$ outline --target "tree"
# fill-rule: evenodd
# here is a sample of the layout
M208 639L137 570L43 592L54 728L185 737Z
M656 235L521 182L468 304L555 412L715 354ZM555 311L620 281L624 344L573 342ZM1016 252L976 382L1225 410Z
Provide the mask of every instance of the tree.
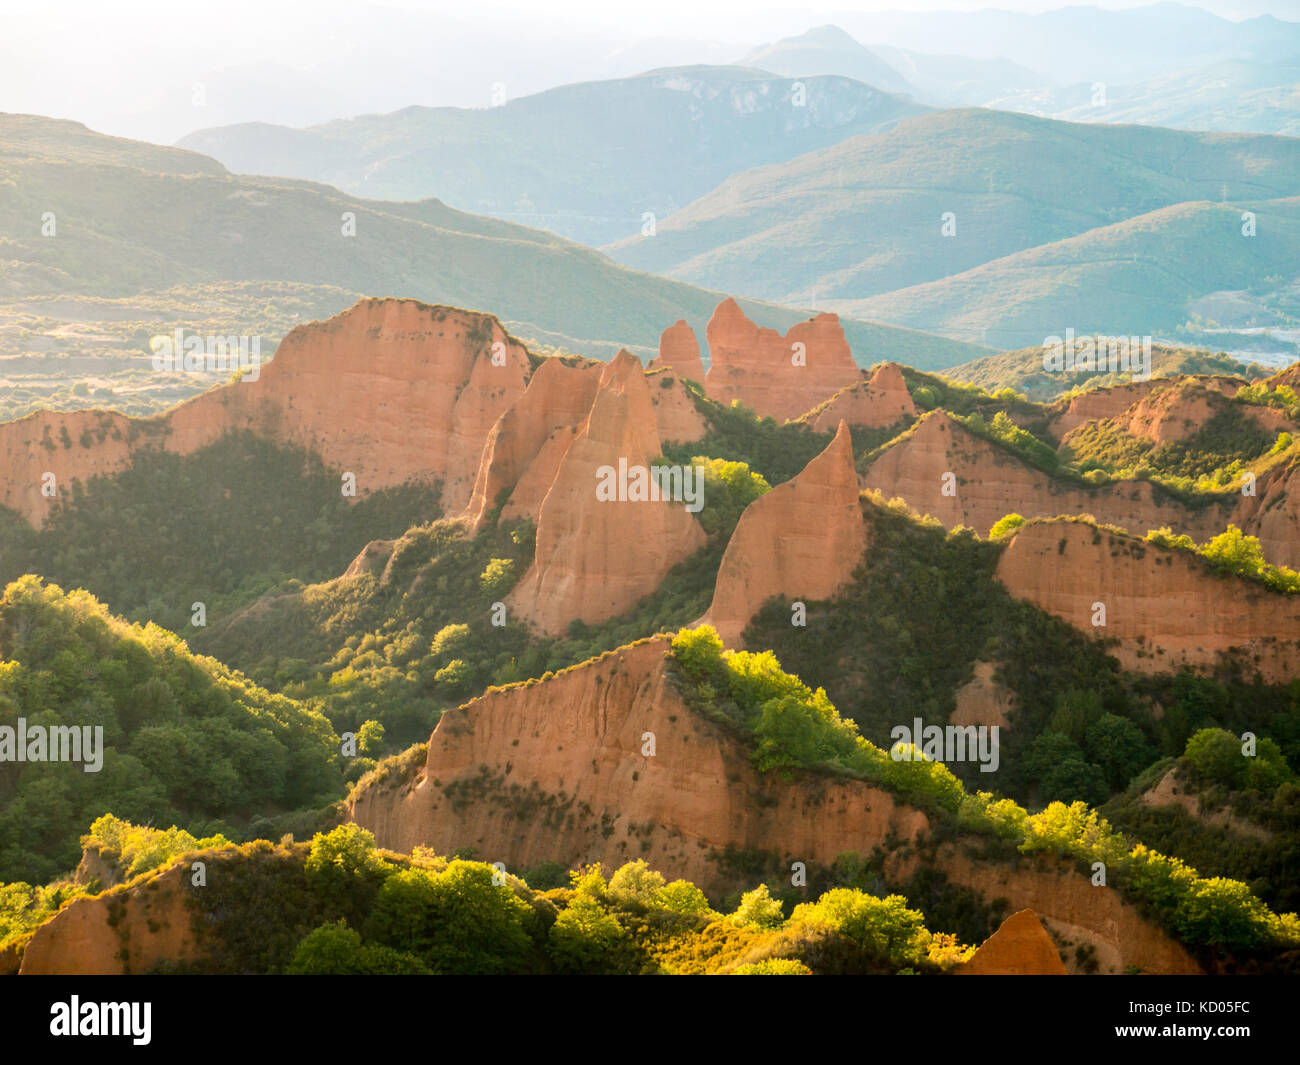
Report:
M637 954L632 938L613 916L606 912L596 899L586 894L577 894L559 915L548 933L547 952L557 971L563 974L614 975L634 974L638 969Z
M761 884L754 889L743 894L739 906L731 917L732 922L740 927L749 926L770 929L779 928L784 922L783 908L780 902L772 897L767 884Z
M485 863L454 860L441 872L415 868L391 874L379 891L366 926L368 937L397 949L409 950L439 972L452 974L528 972L537 967L531 932L541 933L534 911L506 885L494 883L495 869Z
M878 898L858 889L836 888L825 893L814 903L799 904L791 914L791 923L826 926L855 943L870 957L898 968L915 964L925 960L931 938L920 912L908 908L906 899L901 894Z
M657 907L674 913L686 915L709 915L713 912L705 895L699 887L683 879L679 879L667 884L656 893L654 902Z
M1000 519L989 529L989 540L999 539L1013 532L1017 529L1026 524L1026 519L1018 513L1010 513Z
M1084 748L1089 760L1102 768L1111 789L1124 788L1130 779L1154 760L1156 753L1140 730L1133 722L1108 712L1089 725L1085 733Z
M341 919L337 924L320 926L303 938L285 972L290 975L428 975L433 972L417 957L385 946L364 943L359 933L349 927Z
M607 891L619 901L632 901L651 907L655 902L657 893L665 886L666 881L662 874L650 868L643 858L623 865L610 877Z
M1183 754L1184 762L1194 778L1206 783L1217 783L1234 790L1240 788L1245 781L1247 770L1247 760L1242 751L1242 741L1228 731L1218 728L1205 728L1197 731L1188 740Z

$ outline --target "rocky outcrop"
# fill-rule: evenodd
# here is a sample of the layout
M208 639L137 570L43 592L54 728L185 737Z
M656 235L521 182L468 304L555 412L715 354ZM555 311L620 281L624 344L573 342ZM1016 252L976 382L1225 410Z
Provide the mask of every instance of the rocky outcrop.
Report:
M970 960L956 970L956 975L1066 975L1067 971L1051 938L1033 911L1025 908L1007 918L993 935L980 946Z
M588 417L558 460L553 480L538 510L534 562L507 600L513 613L546 633L561 633L575 618L591 624L622 614L654 590L673 566L705 544L703 529L680 501L628 499L600 500L596 491L602 468L647 468L662 452L647 378L637 357L623 351L604 368Z
M944 843L927 860L927 864L979 895L986 903L1002 898L1015 910L1030 909L1064 947L1090 946L1100 974L1120 975L1132 968L1147 974L1195 975L1203 971L1195 958L1180 943L1146 917L1113 886L1094 886L1091 879L1066 860L1041 855L994 863L973 858L958 844ZM913 874L920 866L920 859L914 856L904 858L891 873L896 877Z
M1261 474L1255 486L1255 495L1238 495L1235 513L1231 520L1246 533L1258 537L1265 557L1272 563L1300 569L1300 462L1293 458L1287 462L1273 467Z
M843 387L828 400L807 414L804 419L816 433L833 431L842 420L852 426L883 428L895 425L905 418L915 416L916 409L899 365L895 363L886 363L878 367L869 380Z
M67 975L112 975L148 972L161 962L191 962L204 954L206 949L195 932L188 898L190 867L184 859L139 884L73 900L33 932L22 955L20 974Z
M659 355L648 364L648 370L670 369L678 376L701 383L705 382L705 371L700 355L698 341L694 332L685 320L678 320L675 324L664 330L659 340Z
M680 376L673 371L665 370L648 374L648 381L659 437L663 443L693 443L704 437L708 431L707 423L684 385Z
M1097 425L1110 432L1147 441L1156 446L1184 441L1194 436L1215 417L1232 406L1231 396L1238 390L1240 382L1219 378L1180 378L1160 383L1122 411L1106 418L1091 420L1064 434L1063 442L1068 446L1076 433ZM1294 431L1295 427L1282 411L1258 404L1237 406L1238 412L1266 432Z
M441 717L422 760L404 771L371 777L350 795L347 814L374 834L380 846L404 852L422 844L444 854L472 845L481 859L519 870L551 859L567 866L600 861L608 870L640 857L669 878L686 877L714 896L751 887L759 875L727 857L741 855L787 871L794 860L827 869L841 853L887 849L886 876L891 883L904 883L925 863L989 902L1004 898L1013 909L1031 908L1064 937L1092 943L1106 972L1135 965L1149 972L1196 972L1195 960L1112 889L1096 888L1068 862L1042 856L993 861L970 858L968 840L929 847L927 815L861 780L807 773L759 773L735 732L696 713L683 700L664 658L670 643L661 637L640 641L539 681L494 690Z
M728 544L717 577L713 601L703 621L715 626L726 645L736 646L747 623L770 597L804 600L827 600L849 579L868 541L861 509L851 439L847 425L841 421L833 441L795 477L764 494L746 508Z
M866 852L892 832L912 840L929 825L924 813L895 803L890 794L857 781L793 780L758 773L728 730L693 713L680 698L663 664L669 641L659 638L630 645L540 682L497 690L443 715L430 739L426 760L411 779L358 789L350 801L350 818L373 832L381 846L405 850L422 843L443 854L472 845L484 861L504 861L512 871L552 859L569 865L600 860L609 870L639 857L673 877L688 878L710 892L727 891L739 881L720 858L729 845L743 852L777 847L792 860L828 862L848 848Z
M1141 534L1167 525L1203 540L1222 531L1231 519L1227 506L1215 505L1193 510L1159 496L1149 481L1121 481L1095 487L1077 486L1032 467L1006 449L976 435L941 410L927 414L913 431L883 452L862 472L861 485L882 492L886 498L901 497L920 513L928 513L950 528L964 524L985 535L1001 517L1014 512L1026 517L1091 514L1100 522L1114 524Z
M1209 670L1228 658L1240 663L1248 677L1258 671L1267 683L1286 683L1300 671L1300 598L1273 593L1252 580L1214 575L1203 559L1184 551L1170 550L1077 521L1030 523L1014 534L998 562L996 576L1012 594L1051 613L1084 632L1117 642L1110 650L1125 668L1147 673L1167 672L1185 666ZM1092 624L1100 603L1105 609L1105 627Z
M1273 839L1273 833L1255 823L1234 814L1230 807L1224 806L1216 809L1202 808L1200 797L1196 791L1186 789L1179 780L1176 769L1170 768L1161 778L1158 783L1140 796L1139 801L1142 805L1152 807L1180 807L1194 820L1204 825L1227 829L1235 833L1263 840Z
M715 310L706 329L711 361L704 385L710 397L725 405L736 399L760 414L782 421L796 418L814 408L841 388L862 380L836 314L823 314L792 326L785 336L772 329L760 328L745 315L734 300L726 299Z
M980 660L974 664L974 677L955 692L955 706L949 717L949 723L956 725L996 726L1005 729L1009 727L1009 714L1015 706L1015 693L998 682L995 677L996 663Z
M246 380L209 391L160 416L138 420L100 412L44 413L0 426L0 457L8 476L0 484L0 502L39 527L48 515L52 500L40 492L44 474L53 473L59 497L65 496L72 482L124 470L140 448L156 448L189 455L236 430L249 430L270 441L311 449L331 468L355 474L359 496L414 480L443 481L443 505L452 511L468 503L484 439L501 414L522 394L531 371L527 352L492 316L400 299L365 299L330 320L297 327L281 343L274 359L262 368L256 380Z
M535 515L566 446L573 438L572 430L587 418L600 381L602 365L592 362L571 364L557 358L546 358L532 377L520 398L498 417L481 448L475 481L465 516L476 529L506 491L521 495L520 499L508 498L512 512ZM522 494L517 487L539 461L542 467L526 483Z

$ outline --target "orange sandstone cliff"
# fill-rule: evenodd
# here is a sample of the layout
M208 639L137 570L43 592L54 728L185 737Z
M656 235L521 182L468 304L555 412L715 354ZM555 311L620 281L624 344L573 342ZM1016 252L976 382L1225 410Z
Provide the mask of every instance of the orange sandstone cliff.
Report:
M1118 641L1111 651L1125 668L1148 673L1165 672L1185 666L1206 669L1217 667L1226 656L1242 664L1248 677L1258 670L1266 683L1284 683L1300 671L1300 598L1281 595L1245 578L1215 575L1203 559L1186 552L1164 548L1076 521L1030 523L1015 533L998 562L996 575L1011 593L1100 638ZM1100 603L1105 609L1105 626L1094 625Z
M815 432L833 431L842 420L852 426L883 428L895 425L904 418L914 416L916 410L899 365L895 363L885 363L875 370L870 379L843 387L830 398L804 417Z
M1030 466L1013 453L972 433L944 412L934 410L921 419L913 431L882 452L861 474L862 487L878 490L887 498L902 497L917 511L930 514L950 528L964 523L984 535L1003 516L1014 512L1026 517L1091 514L1100 522L1115 524L1140 534L1165 525L1203 539L1221 532L1232 519L1225 505L1193 510L1158 495L1149 481L1123 481L1092 487L1071 484Z
M734 300L728 299L719 304L705 329L712 361L704 382L709 397L725 405L737 399L763 416L771 416L780 421L794 419L817 406L841 388L860 381L863 373L856 365L836 314L822 314L792 326L785 336L774 330L760 327L749 319Z
M736 646L747 623L768 599L779 596L792 599L827 600L849 579L866 546L867 536L861 509L850 434L847 425L841 421L833 441L796 476L753 501L743 513L723 556L711 605L703 620L715 626L726 645Z
M496 420L523 392L531 370L527 353L492 316L403 299L365 299L331 319L294 328L258 377L211 390L159 416L139 420L102 412L43 413L0 425L0 460L8 475L0 484L0 501L37 526L45 521L52 501L40 492L44 473L52 473L61 498L73 482L124 470L138 449L158 448L181 455L196 451L237 430L251 430L263 438L314 450L330 468L355 473L359 495L413 480L444 481L444 505L453 510L468 502L483 442Z
M597 485L602 467L649 467L661 454L661 445L649 383L638 358L623 351L603 369L591 411L558 461L553 480L538 510L534 562L507 599L511 611L546 633L560 633L576 618L592 624L622 614L655 589L673 566L705 544L705 535L699 523L681 502L597 498Z
M932 859L919 854L931 828L927 815L864 781L807 773L759 773L735 732L694 712L681 697L665 661L669 639L661 636L632 644L539 681L493 690L440 718L421 761L402 772L368 778L348 798L348 817L374 834L380 846L403 852L422 844L444 854L472 845L482 861L503 861L511 871L552 859L567 866L601 861L608 870L640 857L670 878L687 878L714 895L752 886L753 876L727 860L728 853L758 854L786 871L794 860L828 868L840 854L905 843L891 853L886 872L893 883L905 881L925 861L988 901L1001 897L1016 909L1030 908L1068 937L1093 944L1104 971L1122 971L1132 964L1150 972L1197 972L1198 966L1185 950L1112 889L1098 889L1066 861L1024 857L1006 863L971 859L960 841L940 845Z
M1006 919L994 934L980 946L970 960L957 970L958 975L1066 975L1066 969L1049 934L1031 909L1019 911Z
M679 320L662 332L659 343L659 355L648 364L648 370L669 369L681 377L703 383L705 379L705 372L700 355L698 341L694 332L685 320Z

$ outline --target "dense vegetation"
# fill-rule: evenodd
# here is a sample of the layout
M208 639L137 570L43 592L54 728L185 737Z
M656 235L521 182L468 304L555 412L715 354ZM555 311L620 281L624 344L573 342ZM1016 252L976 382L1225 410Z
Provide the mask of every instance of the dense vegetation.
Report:
M194 603L203 603L209 625L290 578L315 582L339 575L368 540L394 535L439 515L437 488L412 485L383 490L355 500L342 496L339 479L313 453L272 444L244 431L187 456L149 450L139 452L132 465L113 477L95 477L88 486L75 482L69 495L57 503L42 530L35 531L15 513L0 511L0 581L33 572L62 585L87 589L127 618L152 621L182 635L194 635ZM94 445L93 439L53 445L81 447Z
M679 632L672 645L674 659L684 676L683 697L702 713L737 725L748 736L759 769L818 769L849 773L877 784L950 826L1013 843L1021 854L1055 854L1079 861L1094 872L1096 861L1106 866L1108 884L1124 892L1182 941L1194 947L1250 951L1300 947L1300 918L1273 912L1241 881L1220 877L1204 878L1192 867L1124 837L1084 802L1051 802L1041 813L1031 814L1011 800L986 791L969 793L944 764L924 757L915 745L896 743L887 753L858 734L856 726L841 719L822 688L814 691L782 669L774 654L725 651L710 626ZM1229 734L1232 752L1211 733L1198 733L1188 745L1187 760L1195 771L1228 774L1232 780L1249 779L1265 787L1290 781L1293 776L1275 743L1259 750L1260 762L1242 766L1236 740ZM1127 736L1109 737L1120 744Z
M1300 786L1276 744L1266 738L1257 741L1255 755L1244 758L1242 736L1217 727L1196 731L1181 758L1161 760L1133 781L1129 789L1106 805L1104 813L1118 828L1156 849L1177 854L1208 876L1230 875L1245 881L1256 895L1280 912L1300 910ZM1188 798L1190 808L1175 802L1153 804L1147 796L1171 773L1178 790Z
M1010 596L993 575L999 550L996 536L984 542L965 529L946 530L935 520L917 522L902 503L865 503L872 543L847 586L832 601L807 604L807 625L791 626L789 603L771 601L745 632L748 645L770 648L808 682L824 686L834 704L876 744L886 744L892 728L917 716L929 723L946 723L956 706L955 696L979 661L996 663L996 679L1016 696L1012 724L1002 735L1000 782L1003 792L1021 799L1101 802L1161 755L1179 756L1193 731L1212 725L1271 736L1293 765L1300 765L1300 729L1295 724L1300 685L1274 688L1233 673L1214 678L1184 672L1147 677L1123 674L1102 646L1060 620ZM969 785L982 780L976 766L951 767ZM1150 714L1153 698L1165 708L1159 721Z
M207 886L190 894L195 924L209 950L201 961L166 966L172 972L330 974L427 974L548 973L582 975L677 974L940 973L956 967L974 951L952 935L929 932L920 913L898 895L880 897L851 886L829 889L818 897L787 891L782 901L764 884L732 897L720 913L698 887L685 880L668 881L643 861L627 863L607 878L600 865L563 872L556 887L540 885L556 878L549 868L512 875L478 861L440 857L421 847L409 856L378 850L371 834L350 823L314 836L310 844L256 842L235 848L218 837L200 840L174 829L164 832L105 817L82 840L126 881L110 898L182 855L201 850L210 873ZM100 886L66 881L34 889L23 883L0 885L0 947L22 939L67 901Z
M192 655L180 639L154 625L132 626L114 617L88 593L63 591L30 576L9 585L0 599L0 725L16 729L20 718L30 727L102 728L102 768L94 772L75 762L0 761L0 880L45 881L75 866L79 852L76 826L89 824L110 810L136 822L183 824L198 835L233 834L253 816L322 805L341 795L343 760L338 736L323 715L282 695L269 693L216 661Z

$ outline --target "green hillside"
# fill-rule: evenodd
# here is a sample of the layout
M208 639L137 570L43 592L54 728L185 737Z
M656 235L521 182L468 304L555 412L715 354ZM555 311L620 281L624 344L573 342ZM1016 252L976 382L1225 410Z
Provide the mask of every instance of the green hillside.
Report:
M645 211L661 219L710 191L736 171L789 159L848 137L883 129L927 108L887 94L892 86L869 80L864 84L842 77L808 77L798 98L790 80L754 63L746 67L686 67L657 70L634 77L569 85L483 109L410 107L393 113L340 120L303 130L254 123L198 131L179 143L217 158L232 171L324 181L349 193L379 199L414 200L434 196L456 207L543 228L590 245L601 245L641 231ZM810 75L843 72L809 70Z
M1132 83L1107 85L1104 102L1095 102L1091 81L1057 88L1040 88L1003 95L988 101L988 106L1078 122L1135 123L1185 129L1300 135L1300 65L1294 61L1274 63L1236 59Z
M1229 289L1266 296L1294 278L1300 245L1300 198L1276 200L1184 203L1001 258L950 277L861 300L833 301L833 308L849 316L868 316L953 336L984 338L999 347L1023 348L1073 328L1077 334L1170 336L1187 320L1195 298ZM1255 213L1255 236L1243 236L1243 212Z
M1007 387L1037 402L1050 402L1075 388L1105 387L1126 382L1132 375L1123 373L1077 371L1073 373L1050 372L1043 369L1044 348L1034 347L987 356L944 372L945 377L995 392ZM1166 377L1180 374L1239 376L1245 381L1268 376L1270 371L1262 365L1242 362L1225 354L1153 344L1151 360L1152 377Z
M6 762L0 775L0 880L43 881L72 868L78 862L80 829L110 810L142 822L184 823L201 834L213 831L232 833L255 815L328 803L340 794L343 782L339 740L323 714L256 686L214 660L194 656L180 639L156 626L130 626L112 615L89 594L62 590L31 575L9 585L0 598L0 723L12 729L24 718L27 729L62 726L102 728L101 768L85 772L82 765L50 761Z
M725 288L755 297L800 302L864 299L954 275L997 259L1184 202L1227 199L1233 203L1255 203L1300 194L1300 139L1183 132L1162 129L1071 124L1004 112L958 109L908 119L887 132L856 138L785 163L744 172L664 222L653 239L630 238L608 248L619 261L698 284ZM946 211L955 215L955 234L944 237L941 228Z

